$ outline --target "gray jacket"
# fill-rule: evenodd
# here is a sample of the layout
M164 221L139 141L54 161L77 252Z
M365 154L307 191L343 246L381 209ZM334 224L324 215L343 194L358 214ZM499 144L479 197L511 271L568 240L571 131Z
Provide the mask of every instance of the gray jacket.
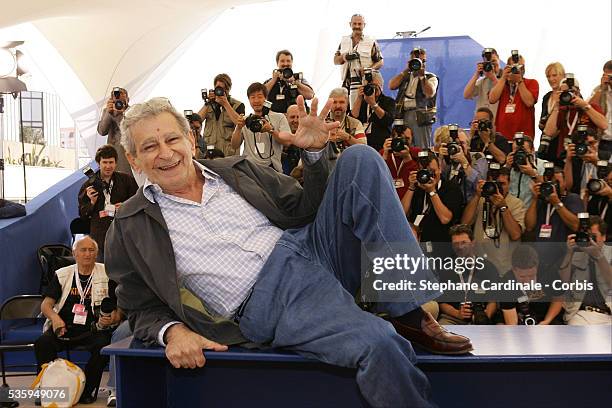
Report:
M194 331L211 340L225 344L238 344L245 341L236 323L226 320L215 320L205 311L187 305L184 297L185 291L179 288L174 253L168 230L159 206L146 200L142 188L121 207L107 233L105 252L105 263L108 276L119 284L116 290L118 306L127 312L134 335L149 345L157 344L157 337L161 328L170 321L181 321ZM320 160L312 164L305 163L303 188L293 178L280 174L271 168L257 165L239 156L214 160L201 160L202 164L216 173L248 202L268 217L272 223L282 229L303 227L314 220L324 194L328 177L335 162L329 160L329 146Z

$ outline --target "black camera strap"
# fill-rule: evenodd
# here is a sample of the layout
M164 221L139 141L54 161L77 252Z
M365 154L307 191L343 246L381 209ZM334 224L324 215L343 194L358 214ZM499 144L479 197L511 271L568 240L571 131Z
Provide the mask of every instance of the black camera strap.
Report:
M483 206L483 212L482 217L483 231L486 237L493 240L495 247L498 248L500 247L500 238L503 227L503 222L500 223L498 219L499 210L493 210L492 208L493 206L491 201L486 197ZM494 230L493 235L490 235L488 231L489 227L493 227Z

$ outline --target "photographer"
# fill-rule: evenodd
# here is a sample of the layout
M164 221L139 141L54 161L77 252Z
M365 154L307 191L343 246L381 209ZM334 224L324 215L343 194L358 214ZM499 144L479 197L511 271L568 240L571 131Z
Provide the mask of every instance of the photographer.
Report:
M528 208L533 197L530 186L532 181L541 182L542 180L541 175L544 174L544 161L536 158L534 153L533 142L531 138L521 133L514 134L512 148L512 152L508 154L504 165L510 172L510 194L519 199L524 203L525 208Z
M426 71L426 50L421 48L416 48L410 53L410 58L407 62L407 68L391 79L388 86L392 90L398 89L396 100L396 116L403 116L405 125L412 129L415 145L422 148L428 148L431 144L431 125L435 122L436 102L438 79L435 74Z
M192 113L188 115L186 113L186 117L189 123L196 151L194 157L199 159L204 157L206 153L207 147L201 133L202 131L202 125L203 121L199 114L195 113ZM184 111L187 112L192 112L190 111Z
M137 192L138 186L132 175L116 171L118 154L114 147L110 145L103 145L96 150L95 159L99 166L99 170L88 179L81 187L78 196L80 218L90 221L90 235L99 245L98 258L100 262L104 262L104 247L106 234L109 227L114 218L116 212L123 203Z
M292 145L288 146L283 146L282 163L284 174L291 175L291 173L298 165L300 161L301 149L295 146ZM294 104L289 106L285 115L288 122L291 133L295 134L299 125L299 115L298 106Z
M494 124L494 113L488 108L482 107L477 109L470 126L470 151L480 153L484 156L488 154L492 155L497 163L504 163L506 160L506 156L511 150L511 145L505 137L496 131Z
M421 241L425 243L427 252L437 252L441 257L449 249L435 244L449 242L450 238L448 234L450 228L461 216L463 198L459 187L454 183L441 179L440 159L436 154L430 151L421 151L418 156L420 171L410 171L408 188L401 200L402 205L409 221L422 231Z
M405 195L409 185L409 176L412 171L418 170L419 166L416 160L421 149L412 146L412 133L410 129L400 124L393 126L392 133L392 137L385 140L381 154L387 165L392 176L396 190L400 199Z
M380 70L384 63L383 58L376 40L363 34L366 23L364 17L358 14L354 14L351 18L349 25L352 31L352 36L343 36L334 57L334 65L341 65L341 74L342 86L349 90L351 89L351 84L361 85L363 82L364 69ZM353 104L357 96L357 92L351 92L350 97L350 103Z
M269 111L266 105L267 88L262 84L257 82L250 85L247 90L248 99L254 113L247 118L241 117L231 136L231 148L237 151L244 140L244 156L258 164L274 168L279 173L283 172L281 161L284 142L281 136L280 132L291 132L287 120L284 114Z
M209 90L207 95L201 95L206 97L205 103L198 113L205 121L203 135L206 146L213 145L216 149L221 150L226 157L239 154L239 152L231 146L231 138L234 127L241 121L241 115L245 115L245 105L241 102L231 97L230 93L232 85L231 79L228 74L223 73L217 75L214 79L215 90Z
M609 209L612 198L612 172L610 171L611 163L604 161L598 161L597 166L596 174L591 178L587 184L585 200L587 204L587 211L590 215L599 216L604 220L607 225L612 225L612 209ZM612 242L612 235L610 230L604 241Z
M542 290L532 291L525 291L521 290L509 291L503 294L505 302L500 302L504 323L508 325L539 325L562 324L561 314L563 306L564 292L553 289L552 282L559 279L558 273L549 271L543 268L539 261L538 254L533 247L521 243L512 253L512 268L501 279L503 283L512 281L527 284L531 282L538 282L542 284Z
M468 138L463 129L459 129L458 125L446 125L438 128L434 134L434 148L444 160L441 161L442 169L442 178L455 183L462 190L463 205L472 197L475 191L478 180L485 179L488 165L487 159L484 156L473 162L469 147Z
M501 76L501 72L499 64L499 57L497 51L493 48L485 48L482 53L482 61L478 62L474 73L464 88L464 99L476 99L476 112L481 108L487 108L493 112L497 112L497 103L489 103L489 93ZM490 120L494 121L494 117Z
M272 77L264 82L268 93L267 100L272 102L271 110L274 112L286 113L289 106L294 105L298 95L302 95L305 100L310 100L314 97L314 92L308 82L303 78L301 73L294 73L292 69L293 57L290 51L286 50L280 50L276 55L277 69L273 70Z
M382 75L377 71L369 71L365 73L366 85L359 86L357 99L351 107L351 116L357 119L364 124L368 145L378 151L382 148L384 141L391 135L391 129L395 115L395 105L393 99L387 96L382 93L384 82Z
M120 124L124 117L124 113L129 106L129 99L127 91L123 88L115 87L111 92L110 96L103 111L97 127L97 132L102 136L108 136L106 143L113 146L117 152L117 169L122 172L128 174L132 173L131 168L125 156L125 151L121 143Z
M599 143L594 130L589 128L584 125L579 125L577 129L572 136L572 142L565 146L566 150L564 168L564 174L566 181L566 186L568 190L585 198L587 184L590 179L596 174L596 164L600 160ZM600 152L607 162L607 152Z
M548 92L543 96L541 106L541 114L538 126L541 131L544 131L547 120L555 105L554 100L550 97L559 89L561 82L565 77L565 70L562 64L558 62L553 62L546 67L545 72L546 78L552 90ZM554 157L540 157L543 159L550 161L554 161Z
M603 252L608 225L598 216L591 216L588 220L588 230L583 232L583 237L572 234L568 236L567 241L568 251L560 271L561 279L565 282L586 281L593 285L592 290L572 290L568 291L564 305L565 312L564 319L567 324L572 325L612 324L612 303L609 299L609 294L612 289L612 269L610 265L610 258Z
M607 127L606 119L599 105L595 103L591 105L582 99L580 92L578 80L574 79L573 74L566 74L566 78L562 80L558 91L554 92L550 98L553 108L547 120L543 133L543 141L546 134L549 139L549 156L554 158L556 164L560 166L564 159L567 164L567 158L563 158L562 154L564 147L565 138L572 137L572 143L576 144L575 134L579 126L585 126L591 129L590 133L596 137L595 129L605 130ZM568 177L568 186L572 184Z
M329 141L332 142L332 147L338 155L346 148L355 144L367 144L367 138L365 134L365 130L363 124L357 119L347 115L348 103L349 96L346 88L335 88L330 93L329 97L334 101L329 116L329 121L336 121L340 122L340 126L336 129L330 131Z
M498 107L495 120L496 128L507 140L511 141L513 135L518 132L522 132L531 137L535 137L535 103L537 102L539 90L539 83L534 79L530 79L524 78L525 70L525 62L523 57L518 55L518 51L514 50L512 56L508 58L507 65L503 70L501 78L489 92L489 103L498 103Z
M482 255L486 254L488 258L501 272L509 269L512 251L520 240L522 232L525 227L524 219L525 215L525 208L521 200L509 194L509 171L500 167L498 163L491 163L487 176L487 181L480 180L477 185L476 192L465 208L461 219L461 223L474 227L474 236Z
M471 289L460 291L446 291L438 301L440 310L440 316L438 321L441 325L490 324L497 307L497 303L491 300L485 291L475 291ZM444 269L440 278L441 282L453 282L457 284L477 284L481 286L482 280L488 280L493 283L499 282L499 274L495 266L486 259L482 259L484 268L475 267L475 260L476 256L474 235L470 226L463 224L452 226L449 232L452 246L456 258L470 259L474 261L471 269L466 267L464 273L459 273L454 270Z
M607 123L607 127L601 136L600 148L605 151L612 152L612 60L608 60L603 67L603 73L601 78L600 85L595 88L588 102L592 105L596 102L601 108L603 113L606 117Z
M100 354L100 350L111 342L112 328L121 322L121 313L115 308L109 316L100 315L101 305L106 298L114 299L116 305L115 288L116 284L108 278L103 264L95 262L98 246L92 238L86 236L73 244L73 254L77 265L71 265L57 270L46 292L41 307L41 312L47 319L44 325L43 334L35 341L34 348L39 369L44 364L57 359L57 353L69 347L84 346L91 354L84 369L86 380L84 390L79 402L85 404L90 404L95 401L92 393L98 386L109 357Z

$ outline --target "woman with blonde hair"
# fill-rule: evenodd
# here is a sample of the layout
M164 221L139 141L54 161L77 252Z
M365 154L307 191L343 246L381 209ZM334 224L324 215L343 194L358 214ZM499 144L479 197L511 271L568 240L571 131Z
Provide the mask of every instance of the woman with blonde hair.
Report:
M548 117L552 111L553 106L553 102L551 99L553 92L558 91L560 86L561 81L565 78L565 70L563 66L560 62L552 62L546 67L545 72L548 82L552 90L545 94L542 100L542 104L541 115L539 123L539 129L543 131L545 127Z

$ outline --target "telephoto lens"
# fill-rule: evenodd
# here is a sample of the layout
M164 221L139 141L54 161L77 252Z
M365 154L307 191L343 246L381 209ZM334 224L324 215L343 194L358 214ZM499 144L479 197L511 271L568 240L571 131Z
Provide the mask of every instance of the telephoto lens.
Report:
M607 179L609 171L609 166L607 160L598 160L597 163L597 179L593 179L589 180L587 184L587 188L590 194L596 194L603 190L607 184Z
M374 86L371 84L369 83L364 86L363 91L366 96L370 96L374 94L375 90Z
M485 198L487 198L497 193L498 191L498 186L496 182L494 181L487 181L483 184L481 196Z
M225 91L223 87L218 86L214 88L214 92L215 96L223 96L225 95Z
M292 78L294 74L293 73L292 69L288 67L285 68L281 70L282 75L285 80Z
M408 64L408 67L411 72L415 72L421 70L423 64L421 59L417 58L414 58L410 60Z
M435 176L432 170L428 169L422 169L417 171L417 176L416 174L417 181L418 183L423 184L427 184L431 182L434 178Z

